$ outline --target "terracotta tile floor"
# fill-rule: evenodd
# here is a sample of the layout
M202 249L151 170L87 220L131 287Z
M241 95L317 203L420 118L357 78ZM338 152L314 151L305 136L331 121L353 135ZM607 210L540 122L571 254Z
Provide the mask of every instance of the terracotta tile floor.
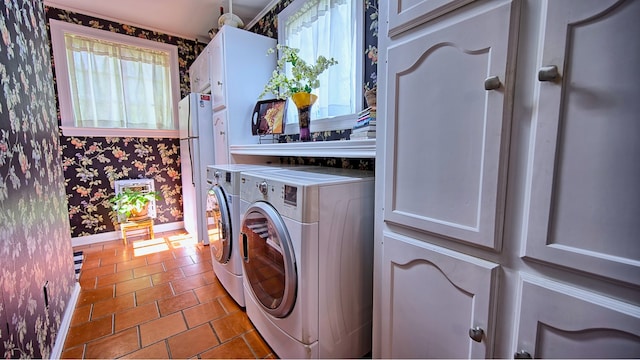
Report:
M126 247L121 240L73 248L83 251L85 256L79 281L81 290L62 353L62 358L275 358L276 356L253 327L245 313L226 292L213 272L209 248L195 242L183 232L176 231L156 234L156 239L147 240L143 237L128 237L129 242Z

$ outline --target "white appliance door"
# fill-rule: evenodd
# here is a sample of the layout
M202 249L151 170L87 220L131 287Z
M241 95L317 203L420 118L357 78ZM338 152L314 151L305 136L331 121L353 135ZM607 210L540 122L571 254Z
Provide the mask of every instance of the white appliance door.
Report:
M194 102L192 102L192 121L190 134L194 137L192 140L192 153L193 173L196 195L196 209L198 236L198 241L206 245L210 244L207 233L208 223L207 225L206 205L208 189L206 175L206 166L214 164L214 146L211 101L211 95L207 94L195 94Z
M190 117L191 103L191 99L193 98L193 94L190 94L185 97L179 101L178 107L179 117L179 139L185 139L189 137L189 131L191 119Z
M197 94L191 93L179 102L179 125L180 147L181 173L182 179L183 215L184 227L187 232L197 238L198 236L197 223L196 182L197 160L195 157L197 153L193 139L193 132L194 124L197 124L197 112L192 111L197 108L196 105Z
M193 177L192 156L192 140L188 139L184 139L180 141L181 172L182 180L183 212L184 229L193 236L197 236L197 228L196 189Z
M276 317L283 318L289 315L295 304L297 280L295 255L290 237L283 220L278 213L270 204L263 202L256 202L249 207L243 217L240 235L240 246L244 275L254 297L266 312Z
M184 228L199 241L208 244L203 203L206 199L206 194L204 166L211 164L213 155L211 112L211 95L205 94L191 93L180 101L179 106L182 183L183 187ZM203 133L199 134L202 129Z
M212 259L222 264L226 264L230 258L232 242L232 227L229 208L224 190L220 186L216 184L208 190L206 206L207 222L208 229L207 229Z

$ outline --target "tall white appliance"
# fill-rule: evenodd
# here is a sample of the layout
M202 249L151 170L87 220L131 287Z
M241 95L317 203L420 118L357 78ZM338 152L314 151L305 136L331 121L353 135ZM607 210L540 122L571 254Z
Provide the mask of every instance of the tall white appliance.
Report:
M206 167L215 163L212 114L211 94L191 93L179 102L179 123L180 151L184 217L184 228L189 234L205 244L209 244L207 232L206 216L204 212L206 200Z

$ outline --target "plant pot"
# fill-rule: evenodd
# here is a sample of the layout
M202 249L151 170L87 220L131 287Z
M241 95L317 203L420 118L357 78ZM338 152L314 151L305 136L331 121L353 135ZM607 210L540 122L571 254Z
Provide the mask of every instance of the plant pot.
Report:
M312 106L317 99L316 95L304 92L299 92L292 95L291 97L298 110L298 117L300 133L300 141L310 141L311 139L309 126L310 124L310 111Z
M139 211L135 210L137 209L133 209L131 210L131 214L127 219L127 221L137 221L142 220L148 218L148 210L149 204L147 204Z

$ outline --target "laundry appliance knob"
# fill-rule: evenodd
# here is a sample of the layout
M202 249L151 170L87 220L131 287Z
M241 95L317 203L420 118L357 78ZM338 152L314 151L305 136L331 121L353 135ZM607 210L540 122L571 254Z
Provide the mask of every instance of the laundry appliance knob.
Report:
M258 185L258 188L261 193L266 196L268 193L268 185L266 181L264 181Z

